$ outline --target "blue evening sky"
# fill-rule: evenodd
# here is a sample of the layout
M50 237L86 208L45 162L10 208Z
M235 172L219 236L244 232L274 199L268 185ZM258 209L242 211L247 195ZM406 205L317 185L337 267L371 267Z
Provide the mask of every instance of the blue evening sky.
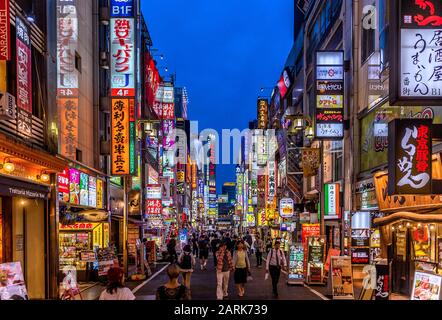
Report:
M274 87L283 69L284 64L293 43L293 0L142 0L142 10L155 48L165 55L165 60L159 60L157 66L168 67L170 73L176 72L177 80L176 84L187 88L190 101L189 110L189 120L199 120L199 129L212 128L217 130L221 136L221 129L244 129L248 127L248 122L256 118L256 106L261 87ZM235 181L234 165L218 165L217 170L217 186L220 194L222 184L227 181ZM270 95L271 90L266 90L264 95Z

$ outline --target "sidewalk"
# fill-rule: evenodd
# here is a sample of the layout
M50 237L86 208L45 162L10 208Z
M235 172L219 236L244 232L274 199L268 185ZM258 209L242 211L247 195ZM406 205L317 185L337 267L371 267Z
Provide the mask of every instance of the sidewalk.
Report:
M96 283L86 287L85 289L81 289L81 295L83 300L98 300L100 295L103 290L105 290L106 286L101 284L102 283ZM163 268L167 263L163 262L159 262L151 266L152 275L148 278L138 281L134 281L126 280L125 284L129 289L133 290L142 283L147 280L151 278L157 272ZM75 300L81 300L80 295L75 296Z

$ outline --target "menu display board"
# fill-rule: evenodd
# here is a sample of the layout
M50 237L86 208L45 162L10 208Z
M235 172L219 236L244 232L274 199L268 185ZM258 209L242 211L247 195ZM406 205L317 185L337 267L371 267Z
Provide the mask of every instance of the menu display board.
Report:
M88 206L89 204L89 198L88 181L89 176L86 174L81 172L80 175L80 205L84 206Z
M414 277L414 281L412 293L411 300L419 300L423 301L432 300L440 300L440 294L442 281L442 277L435 275L427 273L416 271Z
M368 247L370 244L370 229L359 229L355 230L351 230L351 245L354 247Z
M288 281L289 283L299 281L303 281L304 279L304 248L302 244L298 243L299 244L295 244L290 247L289 258L289 264Z
M327 275L330 269L331 257L336 257L340 256L341 251L339 249L335 249L331 248L328 252L326 261L324 266L324 270Z
M14 262L12 263L0 264L0 300L29 300L28 295L22 270L20 262Z
M77 170L72 168L69 170L70 182L70 201L68 201L72 204L76 204L76 205L80 204L80 172Z
M318 236L308 237L307 244L308 248L307 263L307 275L308 283L310 284L314 283L318 283L322 284L323 280L324 262L325 240L323 237Z
M333 299L354 299L354 292L352 274L352 268L351 261L350 257L346 257L342 256L338 257L331 257L331 263L330 261L331 269L332 289Z

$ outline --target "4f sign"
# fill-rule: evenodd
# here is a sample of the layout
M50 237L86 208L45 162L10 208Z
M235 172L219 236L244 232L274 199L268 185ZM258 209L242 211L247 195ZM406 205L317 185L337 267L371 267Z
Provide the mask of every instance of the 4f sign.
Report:
M134 5L133 0L111 0L111 17L117 18L118 17L133 17L134 15Z

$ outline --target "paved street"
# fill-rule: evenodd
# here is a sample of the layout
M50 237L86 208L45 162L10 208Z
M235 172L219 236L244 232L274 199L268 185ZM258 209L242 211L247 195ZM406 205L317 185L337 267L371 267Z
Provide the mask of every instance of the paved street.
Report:
M270 300L274 299L272 292L270 279L265 282L265 267L260 269L253 267L252 272L253 281L250 281L246 286L246 292L243 298L238 297L235 291L235 287L232 275L230 279L229 294L229 300ZM193 274L191 284L192 300L216 300L216 274L212 256L208 263L208 270L204 271L200 271L200 266L198 261L196 270ZM282 274L279 286L279 300L321 300L323 299L308 288L301 286L288 286L286 283L286 275ZM135 288L135 294L138 300L148 300L155 299L154 295L157 288L167 282L167 275L164 269L159 275L155 277L143 286L137 290ZM252 266L257 266L253 255L251 259ZM316 291L324 291L325 287L321 289Z

